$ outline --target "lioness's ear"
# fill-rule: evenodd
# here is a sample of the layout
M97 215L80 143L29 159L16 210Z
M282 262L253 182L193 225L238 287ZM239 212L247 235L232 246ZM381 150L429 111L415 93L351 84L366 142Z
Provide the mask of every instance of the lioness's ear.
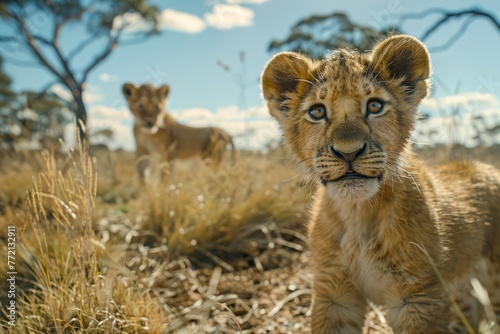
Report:
M393 79L404 78L402 84L410 87L412 90L418 82L428 79L431 71L429 54L425 46L418 40L410 36L404 35L397 35L388 38L376 45L372 54L372 65L375 72L378 76L384 80L389 80Z
M165 98L168 96L170 89L169 85L165 84L161 86L158 90L159 95Z
M126 99L129 100L136 95L137 89L133 84L129 83L125 83L122 87L122 91Z
M298 53L286 52L282 52L272 58L265 67L262 76L262 84L263 96L267 102L271 115L281 122L287 115L288 108L286 105L286 101L299 95L306 87L310 85L310 81L312 77L311 70L313 66L313 62L305 56Z

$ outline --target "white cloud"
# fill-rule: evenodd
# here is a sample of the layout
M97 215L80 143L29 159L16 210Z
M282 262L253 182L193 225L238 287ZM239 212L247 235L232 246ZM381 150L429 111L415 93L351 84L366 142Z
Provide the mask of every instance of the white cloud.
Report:
M139 14L135 13L124 13L123 15L115 17L113 23L113 30L117 30L124 27L124 31L130 32L134 32L150 30L152 26L152 24L144 20Z
M83 101L87 104L94 104L92 103L98 102L102 100L102 96L97 92L97 88L96 87L92 85L86 84L86 87L83 93Z
M487 106L496 105L499 103L498 99L496 95L490 93L470 92L466 92L464 93L455 95L451 95L440 98L427 98L423 100L421 104L423 109L429 109L439 111L439 110L449 112L454 108L463 108L463 111L472 111L475 109L482 108Z
M254 12L250 9L234 4L216 4L213 8L211 13L205 13L205 20L209 25L219 29L229 29L240 26L249 26L253 25Z
M479 112L473 116L472 114L465 117L452 117L448 116L442 117L434 117L417 125L416 130L413 135L414 139L417 144L431 145L439 143L444 144L456 143L472 147L479 144L486 145L499 141L499 133L494 134L489 130L500 124L500 120L498 116L500 113L500 109L496 109L496 116L486 112Z
M89 117L93 120L101 122L112 121L114 122L119 121L119 122L124 121L128 121L132 120L132 114L128 108L115 109L111 107L101 105L97 105L89 108Z
M159 16L159 25L160 29L166 29L179 31L193 34L201 31L205 29L206 25L204 21L200 18L194 15L188 13L177 11L170 9L164 9Z
M192 34L197 33L205 29L206 25L204 21L197 16L184 12L178 11L171 9L164 9L158 16L158 28L161 30L173 30ZM146 31L152 29L152 23L145 21L138 13L127 13L115 18L113 25L113 29L117 29L122 26L126 25L125 31L130 32Z
M270 0L226 0L226 3L231 4L261 4L266 2Z
M158 28L161 30L171 30L194 34L202 31L206 28L207 24L218 29L228 29L253 25L254 11L248 8L240 6L239 4L261 4L269 0L226 0L224 4L217 4L213 6L212 11L204 14L204 19L192 14L171 9L166 9L159 13L158 18ZM124 26L124 31L129 32L151 31L152 23L145 21L138 13L126 13L115 18L113 25L114 31Z
M54 83L50 88L51 91L62 99L69 102L73 99L72 95L69 90L58 83Z
M244 109L240 109L234 105L219 108L214 112L204 108L194 108L172 111L172 115L179 121L188 124L195 122L206 125L207 126L216 125L222 122L240 122L244 121L251 122L266 119L271 119L266 106L262 105Z
M173 117L179 122L191 126L199 127L216 126L225 130L234 137L235 144L238 148L253 149L261 149L270 142L278 140L281 134L276 122L270 116L265 105L261 105L245 109L240 109L235 105L218 108L215 112L202 108L195 108L172 111Z
M425 121L418 124L414 136L416 142L425 144L446 143L458 143L470 146L478 145L478 139L482 140L482 144L490 144L496 140L488 129L492 128L496 125L500 124L500 101L496 95L487 93L471 92L466 93L447 96L440 98L431 98L425 99L422 103L422 111L430 112L434 115L445 115L438 117L432 117Z
M102 82L106 82L115 81L118 79L118 76L114 75L105 72L101 72L98 77Z
M193 125L193 122L197 122L198 124L207 125L211 125L215 123L216 119L214 113L207 109L201 108L189 108L191 109L186 109L179 111L177 111L173 114L175 118Z

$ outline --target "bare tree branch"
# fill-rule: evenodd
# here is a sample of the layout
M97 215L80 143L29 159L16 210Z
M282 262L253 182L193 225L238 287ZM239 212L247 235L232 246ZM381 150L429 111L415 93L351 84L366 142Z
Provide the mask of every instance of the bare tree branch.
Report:
M123 27L116 31L115 37L111 37L111 29L109 32L109 41L107 46L103 51L102 53L97 56L83 72L82 79L81 77L80 84L81 84L85 83L90 72L100 63L107 58L117 45L120 36L122 31L123 31Z
M11 42L15 41L18 42L19 40L19 39L13 36L0 36L0 42Z
M58 29L60 29L61 25L56 24L54 31L54 35L53 33L54 38L50 44L50 45L55 52L61 63L63 67L65 72L65 76L71 83L74 86L73 89L77 88L77 82L74 75L72 70L71 69L68 61L63 55L58 45L58 41L59 33Z
M19 31L25 36L26 42L36 59L58 78L66 85L71 89L68 85L66 79L45 57L41 52L37 45L35 40L27 28L23 20L15 14L11 16L17 22Z
M439 52L447 50L450 46L454 44L465 32L473 21L473 17L469 17L455 34L445 43L439 46L435 47L431 47L429 48L429 52Z
M74 49L69 52L67 57L68 61L70 61L84 49L93 42L97 40L96 39L95 35L90 35L90 36L79 43Z
M31 36L36 40L48 46L51 46L52 44L52 42L44 37L40 35L38 35L32 34Z
M418 20L429 16L433 14L437 14L446 15L447 11L441 8L431 8L429 9L424 11L420 13L412 13L401 15L398 21L398 22L397 26L401 26L405 21L410 20Z
M82 84L86 81L89 74L96 66L109 56L109 55L115 47L117 45L116 40L113 39L113 41L111 41L103 52L95 58L94 59L92 63L88 66L86 70L84 70L80 83Z
M430 36L436 32L441 26L450 21L464 17L468 18L462 25L460 29L443 45L434 49L434 51L442 51L450 47L454 42L460 38L467 29L473 19L479 18L483 18L489 21L500 31L500 23L494 15L488 12L476 8L453 12L449 12L440 8L433 8L417 14L408 14L401 17L399 21L399 26L405 21L409 19L421 19L433 14L440 14L441 18L437 20L434 24L425 31L420 39L423 41L427 40Z
M56 22L54 26L53 39L55 45L58 46L58 42L61 28L68 22L74 19L78 19L89 9L81 8L78 12L71 16L66 17L61 21L60 22Z
M68 22L74 19L78 19L85 13L87 9L82 8L73 15L65 17L61 22L55 22L52 41L50 45L55 52L61 63L64 69L67 78L71 81L72 85L74 85L73 89L77 89L78 84L73 72L70 67L69 60L71 58L65 58L61 51L59 47L59 41L60 31L63 26Z

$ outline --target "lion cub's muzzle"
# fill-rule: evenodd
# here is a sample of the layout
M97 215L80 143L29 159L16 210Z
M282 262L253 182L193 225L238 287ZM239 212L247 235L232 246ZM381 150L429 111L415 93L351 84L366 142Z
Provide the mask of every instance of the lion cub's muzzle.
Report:
M329 149L334 156L349 163L349 165L366 152L366 147L367 145L365 141L361 147L357 148L350 152L344 152L339 149L339 148L335 149L334 145L329 145Z
M156 123L156 119L143 119L141 123L142 123L142 127L148 128L152 128Z
M320 153L316 160L316 170L320 173L320 178L323 184L345 181L360 180L360 181L373 179L379 181L383 178L383 166L385 163L385 153L375 144L364 142L351 143L351 145L329 145L324 149Z

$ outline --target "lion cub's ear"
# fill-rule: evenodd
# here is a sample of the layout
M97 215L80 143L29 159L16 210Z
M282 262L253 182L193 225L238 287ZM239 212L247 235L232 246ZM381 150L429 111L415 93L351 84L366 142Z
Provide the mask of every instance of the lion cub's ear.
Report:
M161 97L166 98L168 95L170 91L170 89L169 85L165 84L158 88L158 92Z
M298 53L286 52L282 52L272 58L265 67L262 76L262 84L263 96L267 102L271 115L277 119L281 123L287 116L289 109L286 101L296 98L309 86L312 77L311 70L313 66L313 62L305 56Z
M414 89L418 82L423 81L429 78L431 71L429 54L425 46L418 40L410 36L404 35L397 35L388 38L376 45L372 54L372 65L375 72L378 76L384 80L389 80L393 79L404 78L402 84L410 87L410 92Z
M136 96L137 88L133 84L129 83L125 83L122 87L122 92L126 99L129 100L134 97Z

